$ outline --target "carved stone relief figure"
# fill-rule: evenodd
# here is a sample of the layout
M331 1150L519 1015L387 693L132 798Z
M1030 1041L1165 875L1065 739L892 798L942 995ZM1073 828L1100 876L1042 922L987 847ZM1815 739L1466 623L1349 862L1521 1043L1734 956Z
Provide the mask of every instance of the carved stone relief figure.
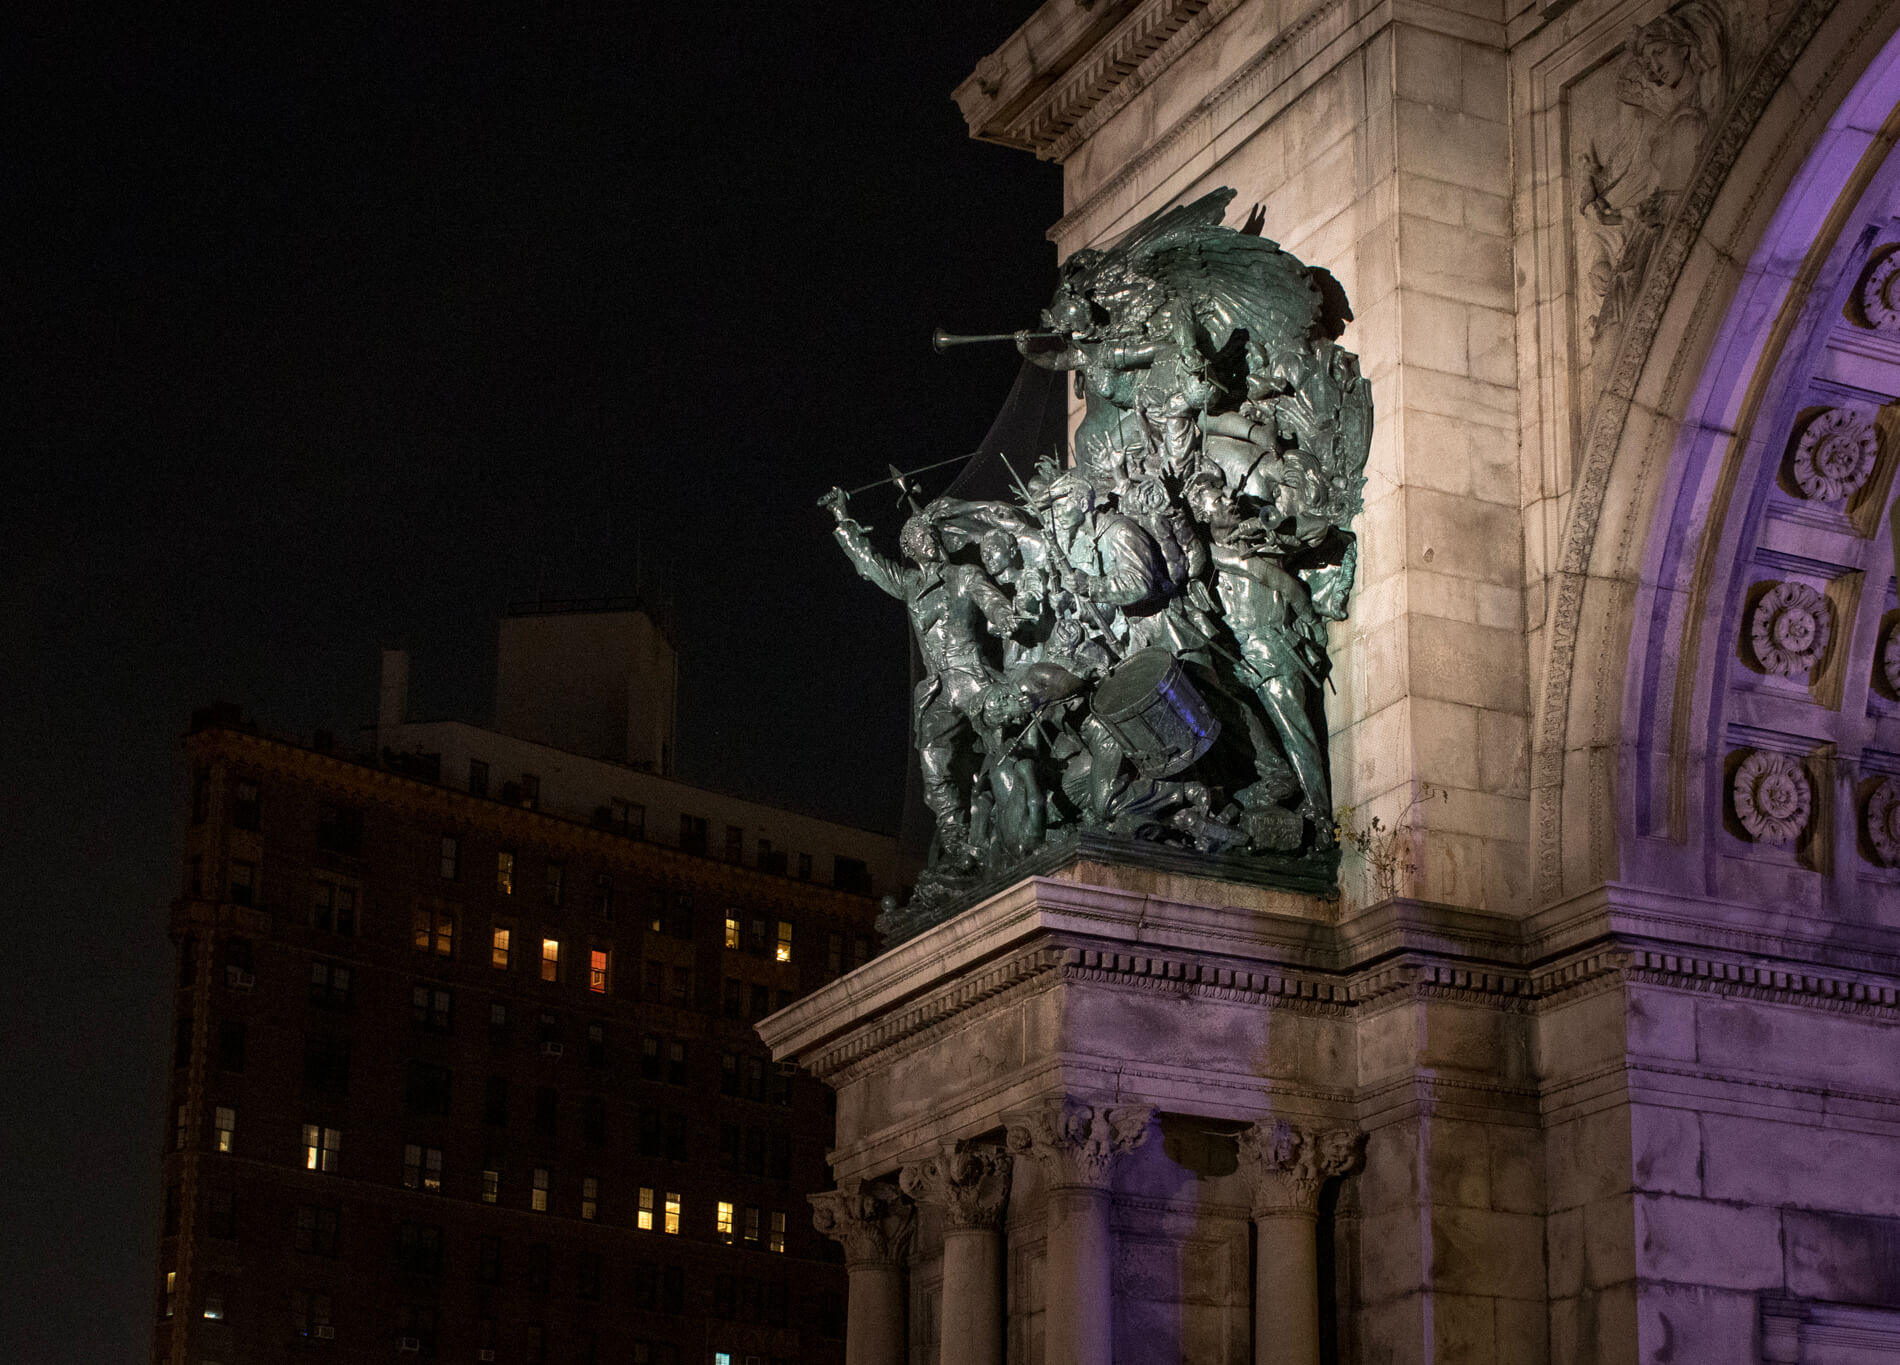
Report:
M1604 71L1582 82L1573 96L1572 145L1577 176L1580 367L1590 373L1590 393L1599 392L1655 245L1678 198L1687 187L1701 153L1727 99L1732 60L1729 17L1715 0L1685 0L1631 32L1622 56Z

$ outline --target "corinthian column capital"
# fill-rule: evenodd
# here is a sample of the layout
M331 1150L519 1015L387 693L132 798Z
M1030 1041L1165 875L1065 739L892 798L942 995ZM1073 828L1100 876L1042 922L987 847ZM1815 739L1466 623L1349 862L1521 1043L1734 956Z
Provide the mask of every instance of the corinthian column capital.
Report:
M1065 1096L1005 1116L1007 1150L1036 1158L1050 1187L1108 1188L1114 1157L1140 1146L1146 1139L1154 1110L1145 1104L1111 1106L1081 1101Z
M942 1153L904 1167L899 1176L900 1187L917 1203L942 1207L946 1228L976 1228L992 1230L999 1228L1009 1199L1013 1162L1008 1152L987 1146L959 1151L948 1145Z
M1239 1139L1240 1166L1251 1179L1254 1217L1293 1213L1312 1215L1317 1212L1320 1191L1327 1179L1347 1174L1361 1162L1365 1136L1347 1129L1318 1130L1296 1126L1283 1120L1257 1122L1241 1132Z
M860 1181L808 1196L816 1229L843 1245L848 1265L895 1262L915 1212L898 1188L888 1181Z

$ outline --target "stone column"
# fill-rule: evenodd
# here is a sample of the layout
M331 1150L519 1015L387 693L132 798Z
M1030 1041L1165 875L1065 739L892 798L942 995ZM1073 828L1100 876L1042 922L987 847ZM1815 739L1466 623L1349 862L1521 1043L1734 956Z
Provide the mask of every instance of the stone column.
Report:
M1064 1098L1005 1116L1007 1146L1011 1152L1033 1157L1038 1163L1046 1193L1047 1225L1044 1278L1044 1365L1103 1365L1113 1359L1113 1238L1110 1222L1110 1179L1114 1157L1143 1143L1154 1111L1147 1105L1106 1106Z
M1013 1161L1008 1153L994 1148L952 1149L904 1168L898 1180L902 1188L915 1202L941 1208L943 1219L943 1249L941 1365L1004 1365L1006 1314L1001 1226L1009 1196Z
M1262 1122L1243 1130L1239 1142L1240 1164L1252 1183L1252 1211L1257 1237L1253 1359L1256 1365L1320 1365L1317 1222L1319 1196L1326 1179L1345 1174L1358 1163L1364 1136L1342 1129L1321 1131L1299 1128L1283 1121Z
M845 1365L904 1365L907 1354L901 1260L914 1211L895 1185L882 1181L858 1181L832 1191L811 1195L814 1227L844 1246L848 1276Z

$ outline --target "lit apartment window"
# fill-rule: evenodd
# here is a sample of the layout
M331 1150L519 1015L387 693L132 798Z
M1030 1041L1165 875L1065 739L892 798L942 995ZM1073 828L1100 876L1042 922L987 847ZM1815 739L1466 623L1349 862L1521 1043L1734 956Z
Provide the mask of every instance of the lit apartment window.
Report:
M720 1241L730 1244L733 1240L734 1226L734 1206L732 1202L721 1201L716 1204L716 1233Z
M636 1227L640 1230L653 1230L655 1213L655 1190L651 1187L639 1187L636 1214Z
M412 915L412 935L414 946L417 950L445 957L453 955L454 919L449 911L419 906Z
M499 1197L500 1173L497 1168L485 1168L482 1173L482 1202L490 1204L497 1204Z
M667 1234L676 1235L680 1232L681 1220L681 1196L676 1192L668 1192L665 1197L663 1231Z
M225 1316L224 1297L222 1291L210 1291L206 1295L202 1312L203 1319L211 1320L223 1320Z
M724 947L732 949L737 949L741 947L741 920L729 914L724 921Z
M606 950L596 949L590 951L589 978L589 990L595 993L607 993L609 983L609 954Z
M777 925L777 938L775 956L776 962L787 963L792 960L792 947L793 927L790 921L779 921Z
M510 964L511 929L498 927L492 930L491 953L491 965L496 969L507 970Z
M175 1309L176 1285L177 1275L176 1271L168 1271L165 1276L164 1299L162 1314L167 1319L173 1317Z
M776 1253L783 1253L786 1249L787 1214L782 1211L773 1211L770 1215L768 1249Z
M743 1227L743 1240L750 1243L758 1243L761 1238L761 1210L755 1206L746 1206L744 1210Z
M249 907L255 903L256 865L247 861L233 860L230 866L230 887L229 900L233 905Z
M534 1168L532 1174L531 1205L532 1210L538 1212L547 1212L549 1204L550 1171L546 1168Z
M550 862L545 867L544 896L545 904L551 907L559 907L563 904L564 892L564 864Z
M413 1144L407 1144L404 1150L404 1187L432 1193L441 1193L443 1158L441 1149Z
M583 1178L580 1215L583 1220L593 1221L597 1215L599 1187L598 1177L588 1176Z
M508 895L513 894L514 865L514 856L512 852L502 851L497 854L496 889L499 894Z
M215 1111L216 1151L228 1154L234 1150L235 1111L232 1107L217 1107Z
M553 938L544 938L542 942L540 979L551 983L558 979L560 958L560 943Z
M340 1150L340 1130L313 1124L306 1124L302 1126L305 1168L312 1171L333 1172L337 1170Z
M489 788L489 766L487 762L479 759L471 759L469 763L468 787L470 794L479 797L487 797Z
M443 879L454 880L458 876L459 842L455 836L441 836L440 847L440 874Z

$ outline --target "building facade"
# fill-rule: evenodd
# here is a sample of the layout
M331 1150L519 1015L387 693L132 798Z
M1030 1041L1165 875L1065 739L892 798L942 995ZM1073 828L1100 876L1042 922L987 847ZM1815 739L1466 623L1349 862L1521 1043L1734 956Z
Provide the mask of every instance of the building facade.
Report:
M841 1358L844 1273L811 1222L805 1196L825 1183L831 1095L770 1060L751 1023L870 958L876 895L896 886L893 841L688 787L653 773L466 724L404 725L399 657L387 659L380 744L360 754L266 737L227 707L199 713L186 744L192 800L181 893L172 908L177 1002L154 1359L182 1364L282 1361L834 1362Z
M1003 893L766 1021L767 1037L838 1090L837 1194L825 1218L852 1258L851 1363L1141 1361L1695 1363L1900 1360L1900 745L1900 605L1893 538L1900 328L1900 4L1872 0L1050 0L955 92L974 134L1062 164L1066 214L1049 232L1063 257L1225 184L1291 252L1336 274L1358 315L1341 341L1360 355L1377 411L1352 618L1332 626L1331 762L1349 856L1338 899L1253 898L1244 889L1084 862Z

